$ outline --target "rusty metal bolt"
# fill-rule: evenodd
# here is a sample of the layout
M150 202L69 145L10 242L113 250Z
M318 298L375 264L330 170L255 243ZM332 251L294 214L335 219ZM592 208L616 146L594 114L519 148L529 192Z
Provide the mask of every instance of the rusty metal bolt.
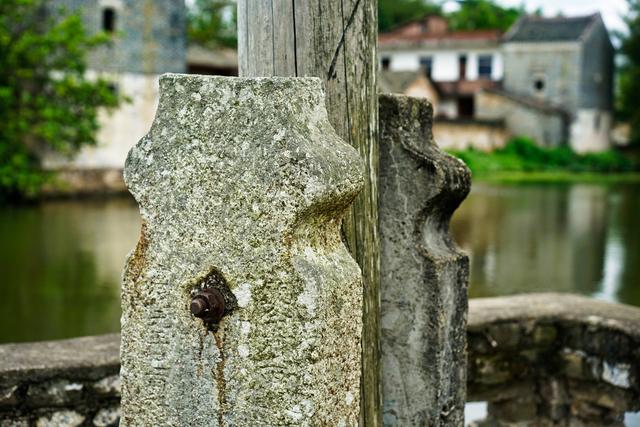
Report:
M193 296L190 308L192 314L196 317L200 318L207 323L218 323L224 315L225 307L224 296L216 289L207 288L200 291Z

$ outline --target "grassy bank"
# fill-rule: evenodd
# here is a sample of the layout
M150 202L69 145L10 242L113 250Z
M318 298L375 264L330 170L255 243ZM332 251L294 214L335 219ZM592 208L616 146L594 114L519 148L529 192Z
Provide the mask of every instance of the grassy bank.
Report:
M498 182L604 182L640 182L640 163L628 156L617 151L609 151L598 153L578 154L566 146L554 148L541 148L528 138L517 137L512 139L504 148L489 153L473 149L461 151L450 151L451 154L463 160L472 171L476 179Z

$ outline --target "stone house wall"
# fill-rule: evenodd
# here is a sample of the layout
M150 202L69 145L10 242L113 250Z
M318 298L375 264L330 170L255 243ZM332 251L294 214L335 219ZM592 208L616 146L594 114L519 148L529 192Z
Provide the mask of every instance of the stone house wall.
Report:
M76 188L80 182L79 192L92 192L93 188L90 179L97 174L108 174L114 171L121 171L129 149L148 132L156 111L159 96L158 79L160 74L170 72L186 72L186 9L183 1L167 0L49 0L48 4L52 10L62 7L67 11L79 11L87 30L91 35L102 30L105 10L111 10L114 14L114 29L111 42L97 48L88 57L89 77L102 77L112 82L113 89L126 96L130 101L122 103L114 112L102 111L99 115L100 130L97 135L97 146L84 146L72 159L53 152L45 153L42 157L43 168L54 170L74 171L75 182L68 183L62 173L61 180L70 188ZM87 185L82 185L82 174L87 174ZM111 190L107 186L103 190Z
M553 147L568 142L568 125L566 116L558 111L525 103L513 97L506 96L497 92L481 91L475 95L477 118L485 120L500 119L504 120L506 128L512 136L526 136L534 140L543 147Z
M186 11L184 1L164 0L48 0L52 9L62 7L68 11L76 11L81 14L85 27L90 34L94 34L102 30L104 10L110 9L115 12L113 41L94 50L89 58L89 68L98 72L157 74L168 72L184 72L186 68Z
M574 112L580 107L580 84L582 72L582 52L581 45L577 42L533 43L513 43L503 44L503 52L506 71L503 82L504 89L516 95L521 95L538 98L552 104L561 105L568 110ZM539 90L535 87L535 80L541 80L545 83L543 89Z
M433 129L434 139L439 147L446 150L465 150L471 148L488 152L505 146L511 134L506 130L502 121L459 120L454 119L450 120L440 118L434 120Z

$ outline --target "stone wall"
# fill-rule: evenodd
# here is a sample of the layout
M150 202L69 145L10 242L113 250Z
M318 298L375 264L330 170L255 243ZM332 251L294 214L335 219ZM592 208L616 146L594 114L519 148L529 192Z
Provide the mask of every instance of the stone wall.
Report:
M113 38L110 42L92 50L88 57L88 68L94 70L121 73L159 74L167 72L184 72L186 68L186 9L184 1L164 0L49 0L48 5L53 11L61 7L66 11L79 13L89 35L103 31L103 14L106 8L112 10L114 14Z
M514 96L505 92L484 90L479 92L475 95L476 109L476 118L483 120L504 120L506 129L511 135L528 137L536 141L538 145L545 147L554 147L568 142L569 135L568 118L562 110L545 105L523 97Z
M532 294L518 296L470 300L468 331L468 401L488 401L489 417L477 426L621 426L624 411L640 411L640 308L602 302L583 297L558 294ZM109 335L50 342L0 345L0 427L19 426L116 426L119 418L119 335Z
M580 85L582 70L582 45L578 42L531 43L515 42L508 42L503 44L504 68L509 71L504 75L503 86L505 90L522 96L537 97L548 102L562 105L570 111L574 112L580 107ZM543 89L536 89L534 83L537 79L544 82Z
M119 334L108 335L67 340L19 344L8 344L0 346L0 427L21 427L26 426L49 427L93 426L100 427L117 425L119 420L120 381L119 374Z
M75 169L70 167L55 171L55 178L45 184L41 189L40 195L46 198L51 197L101 196L106 195L128 195L126 187L123 180L122 169L111 168L99 169L87 169L81 168Z
M511 134L505 128L504 123L500 120L489 120L485 121L479 120L451 119L437 118L433 124L433 135L436 142L439 147L446 150L466 150L472 148L479 150L488 152L505 146Z
M487 401L489 416L480 426L622 426L624 412L640 411L640 309L619 304L612 304L577 296L560 294L531 294L507 297L470 300L468 332L468 401Z

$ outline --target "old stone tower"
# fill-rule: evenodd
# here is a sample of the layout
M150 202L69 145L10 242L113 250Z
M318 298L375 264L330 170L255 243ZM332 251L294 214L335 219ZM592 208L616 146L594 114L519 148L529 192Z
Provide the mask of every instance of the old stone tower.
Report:
M158 75L168 72L184 72L186 68L186 54L185 5L183 0L48 0L51 8L63 7L66 11L79 13L82 17L86 30L91 34L102 31L110 35L111 41L92 52L88 59L89 74L99 75L111 81L113 90L127 96L130 100L113 113L100 115L101 129L98 135L98 146L83 149L73 160L62 158L53 154L47 156L44 161L45 167L55 169L62 168L104 170L121 170L128 151L147 131L153 119L158 100Z

